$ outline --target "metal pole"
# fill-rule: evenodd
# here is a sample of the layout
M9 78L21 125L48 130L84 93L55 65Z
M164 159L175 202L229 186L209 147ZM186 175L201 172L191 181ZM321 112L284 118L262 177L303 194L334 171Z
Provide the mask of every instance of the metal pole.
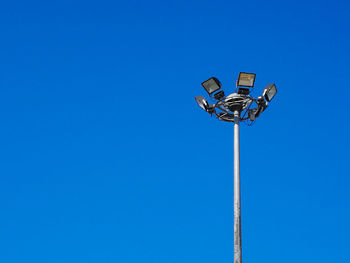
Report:
M242 263L242 254L241 231L241 208L240 187L240 161L239 138L239 132L240 112L235 110L234 115L234 263Z

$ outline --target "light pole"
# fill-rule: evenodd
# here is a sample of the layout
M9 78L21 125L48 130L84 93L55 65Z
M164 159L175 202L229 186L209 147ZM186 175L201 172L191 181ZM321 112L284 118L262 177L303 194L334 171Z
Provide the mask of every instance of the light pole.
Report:
M248 125L251 125L267 107L269 103L277 93L276 84L268 84L263 90L263 94L256 99L250 96L249 95L254 86L255 78L255 73L249 73L241 72L236 83L236 88L235 93L225 96L221 83L217 78L213 77L202 83L202 85L208 93L210 97L216 101L214 104L209 104L205 98L201 96L195 97L197 104L204 110L210 114L215 116L220 120L234 123L234 199L234 225L233 229L234 233L234 263L242 263L242 252L241 229L241 205L240 182L240 151L239 138L240 134L239 126L241 121L246 121Z
M241 229L241 207L240 184L240 148L239 150L240 145L239 132L240 112L235 110L234 115L234 181L233 179L234 185L234 196L233 200L234 204L234 257L234 263L242 263L242 252Z

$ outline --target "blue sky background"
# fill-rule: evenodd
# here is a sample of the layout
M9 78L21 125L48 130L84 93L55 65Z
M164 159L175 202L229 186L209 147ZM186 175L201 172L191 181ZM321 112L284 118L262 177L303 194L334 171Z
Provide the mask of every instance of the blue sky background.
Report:
M116 262L120 263L151 262L232 262L232 154L233 125L213 119L195 105L194 96L206 95L199 83L214 75L220 79L227 94L234 90L234 82L240 71L257 73L255 92L259 94L265 85L275 81L279 94L253 127L241 126L241 143L243 260L247 263L264 262L327 262L350 263L349 244L350 225L349 120L349 1L174 1L8 1L0 6L0 124L0 262L9 263Z

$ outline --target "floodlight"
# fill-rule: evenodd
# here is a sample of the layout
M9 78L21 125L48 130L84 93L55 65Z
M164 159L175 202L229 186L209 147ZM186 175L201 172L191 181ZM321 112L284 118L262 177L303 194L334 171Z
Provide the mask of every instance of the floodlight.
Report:
M256 73L250 73L240 72L239 75L237 83L237 86L241 86L253 88L255 80Z
M203 110L208 111L209 107L209 105L206 99L202 96L197 96L196 98L195 96L196 103L197 101L198 106L200 106Z
M213 77L203 82L202 85L208 93L210 96L215 92L220 90L222 86L221 85L220 81L217 78Z
M266 86L263 91L263 96L267 102L269 102L273 99L277 92L276 85L274 84L270 84Z

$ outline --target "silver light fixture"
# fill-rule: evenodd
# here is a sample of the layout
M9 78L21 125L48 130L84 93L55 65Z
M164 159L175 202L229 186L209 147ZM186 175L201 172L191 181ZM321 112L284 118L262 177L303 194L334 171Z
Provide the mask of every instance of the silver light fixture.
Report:
M203 82L202 85L206 91L207 91L210 96L212 96L212 94L218 91L222 88L220 81L217 78L213 77Z
M275 84L270 84L266 86L263 91L263 96L267 102L269 102L273 99L277 92L277 89Z
M197 101L198 106L200 106L203 110L208 111L209 107L209 104L206 99L202 96L197 96L196 98L195 96L196 103Z
M237 83L237 86L240 86L253 88L254 86L255 79L256 75L255 73L250 73L240 72L239 75Z

